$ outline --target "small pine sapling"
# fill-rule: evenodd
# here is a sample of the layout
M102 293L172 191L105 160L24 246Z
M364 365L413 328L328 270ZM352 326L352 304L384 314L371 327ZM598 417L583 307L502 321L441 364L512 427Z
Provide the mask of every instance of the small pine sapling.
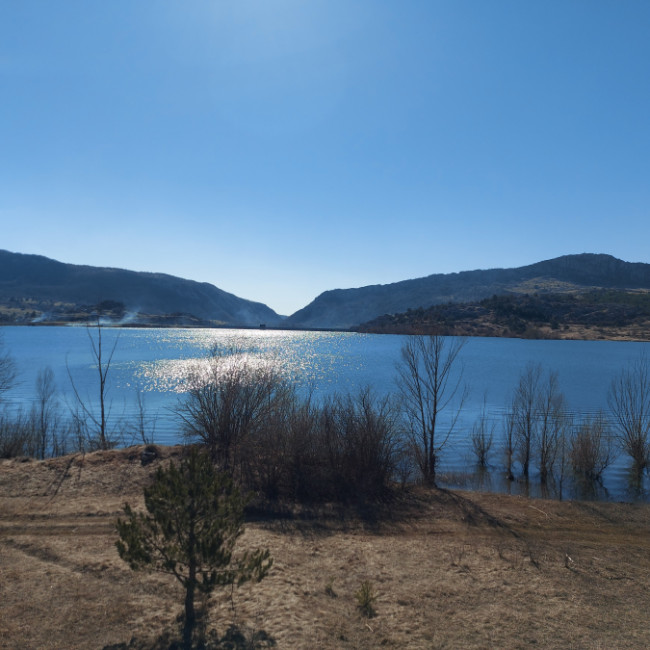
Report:
M258 550L234 556L234 547L243 530L245 500L228 475L216 471L207 454L192 449L177 467L172 461L167 468L159 467L152 485L143 491L147 513L135 513L128 503L124 507L125 519L118 519L116 526L120 538L116 543L119 555L134 570L150 570L173 575L185 589L185 615L183 633L184 648L191 648L196 619L194 602L196 591L209 595L216 587L238 586L250 580L260 581L270 571L272 560L268 550Z

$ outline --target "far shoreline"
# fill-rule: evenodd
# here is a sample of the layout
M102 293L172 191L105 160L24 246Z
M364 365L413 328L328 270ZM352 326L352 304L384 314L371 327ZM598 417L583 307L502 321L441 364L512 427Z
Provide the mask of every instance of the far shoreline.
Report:
M109 329L176 329L195 330L202 329L225 330L250 330L280 332L327 332L349 334L371 334L385 336L425 336L432 335L473 338L496 338L515 339L527 341L609 341L621 343L650 343L650 332L644 336L636 332L612 332L599 327L597 331L580 326L573 325L570 330L557 333L548 328L540 328L538 336L514 336L510 334L493 332L485 333L466 331L431 331L426 328L411 330L383 331L378 328L364 328L359 326L347 328L323 327L284 327L276 325L191 325L175 323L158 324L152 323L101 323L101 327ZM0 323L0 327L97 327L97 323L73 321L50 321L35 323Z
M468 331L457 327L450 331L443 331L421 328L386 330L371 327L355 326L348 328L320 327L291 327L276 325L199 324L194 325L190 324L170 323L166 324L144 323L101 323L101 327L111 329L185 329L189 330L202 329L227 330L233 329L244 330L300 332L322 332L404 336L433 335L473 338L501 338L525 340L582 341L638 342L641 343L650 342L650 331L643 335L638 331L616 331L612 328L589 328L574 324L568 325L569 329L558 332L548 327L538 328L538 335L533 336L529 335L514 336L510 333ZM0 323L0 328L9 327L96 327L98 323L75 321L48 321L40 322Z

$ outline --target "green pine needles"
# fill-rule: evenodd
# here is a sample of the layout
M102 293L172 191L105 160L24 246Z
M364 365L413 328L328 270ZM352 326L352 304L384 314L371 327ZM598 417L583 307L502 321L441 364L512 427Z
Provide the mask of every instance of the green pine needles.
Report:
M374 618L377 614L374 605L377 599L377 596L370 581L366 580L361 583L359 590L354 594L357 601L357 607L362 615L368 618Z
M118 519L116 526L120 539L115 543L120 556L134 570L151 570L173 575L185 589L185 619L183 633L184 648L191 648L196 619L194 603L196 591L209 594L218 586L238 586L250 580L259 581L266 576L273 564L268 549L234 555L235 544L243 532L244 509L246 501L229 476L216 470L207 455L193 448L177 467L172 461L167 468L158 468L152 485L144 490L146 513L135 513L128 503L124 507L125 519Z

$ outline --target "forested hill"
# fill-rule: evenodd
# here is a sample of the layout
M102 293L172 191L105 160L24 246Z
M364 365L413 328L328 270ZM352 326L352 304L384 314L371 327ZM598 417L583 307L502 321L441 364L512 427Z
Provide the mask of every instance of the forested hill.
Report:
M9 323L36 322L65 322L82 320L99 307L103 307L114 319L149 324L184 324L257 326L261 324L276 325L283 321L281 317L264 304L245 300L207 283L201 283L160 273L144 273L120 269L66 264L42 256L21 254L0 250L0 322Z
M526 338L636 340L650 340L650 291L598 290L577 294L502 295L471 303L449 303L382 316L360 326L357 331L368 333L429 334L472 336L497 336Z
M304 308L289 317L286 322L287 326L310 327L352 328L386 314L395 314L439 304L479 301L494 295L512 294L510 295L582 293L598 289L650 289L650 264L626 262L608 255L596 254L580 254L561 257L518 268L465 271L457 273L431 275L427 277L383 285L376 285L351 289L341 289L325 292Z

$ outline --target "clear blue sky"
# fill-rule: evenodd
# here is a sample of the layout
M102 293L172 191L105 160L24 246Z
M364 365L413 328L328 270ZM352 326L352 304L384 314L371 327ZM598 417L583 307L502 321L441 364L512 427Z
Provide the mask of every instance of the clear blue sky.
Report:
M442 272L522 265L568 253L605 252L629 261L650 262L650 0L231 0L0 0L0 249L45 255L66 262L163 272L206 282L289 315L327 289L391 282Z

